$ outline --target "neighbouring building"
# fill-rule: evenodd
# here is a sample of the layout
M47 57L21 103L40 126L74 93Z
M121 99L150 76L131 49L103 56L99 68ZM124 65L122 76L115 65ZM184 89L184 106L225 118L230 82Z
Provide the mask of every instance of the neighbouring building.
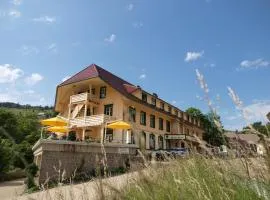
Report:
M199 120L192 117L178 108L161 99L155 93L151 94L145 91L140 87L132 84L124 80L96 65L91 65L57 86L55 105L55 110L64 118L68 120L70 129L76 132L77 137L81 140L101 140L111 143L122 143L127 140L124 130L113 130L107 129L105 136L104 131L105 123L115 120L122 120L132 124L131 133L129 137L129 143L136 144L140 149L144 150L170 149L176 147L187 147L194 148L199 147L200 143L198 139L202 140L203 130Z
M106 160L108 167L114 168L125 165L130 160L131 166L142 162L141 158L137 153L138 148L143 152L162 149L170 149L180 147L185 147L200 150L203 144L202 141L203 130L199 120L190 116L178 108L159 98L157 94L151 94L147 92L140 87L132 84L96 65L92 64L57 86L55 102L55 111L59 112L59 117L67 121L69 134L74 133L77 141L40 139L33 147L35 158L35 162L39 167L39 183L44 182L48 178L52 179L58 176L60 171L70 176L75 170L84 172L92 170ZM107 125L117 121L124 121L131 125L131 130L108 129ZM106 159L101 148L101 143L106 153Z
M225 135L227 142L228 147L235 150L239 153L240 153L239 156L242 153L253 154L262 155L265 153L265 149L263 144L260 138L257 134L252 133L252 131L247 131L242 133L230 132L226 132Z

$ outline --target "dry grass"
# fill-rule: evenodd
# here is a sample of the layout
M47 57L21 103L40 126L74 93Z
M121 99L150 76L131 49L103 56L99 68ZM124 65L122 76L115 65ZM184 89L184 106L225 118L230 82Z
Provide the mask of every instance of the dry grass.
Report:
M125 187L120 190L114 190L114 196L111 196L111 199L136 199L140 200L147 199L253 199L270 199L270 187L269 176L266 176L267 168L262 158L242 161L239 159L230 160L212 159L207 159L201 156L196 156L187 160L185 159L172 161L167 165L166 165L157 168L153 166L143 173L136 179ZM247 167L244 163L248 165L249 173L247 173Z

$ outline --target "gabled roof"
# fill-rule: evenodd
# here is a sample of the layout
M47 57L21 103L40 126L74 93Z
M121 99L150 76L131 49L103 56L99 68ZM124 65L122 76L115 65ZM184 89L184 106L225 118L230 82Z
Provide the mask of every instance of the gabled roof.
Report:
M93 78L98 77L123 94L127 95L132 93L138 89L138 87L122 79L106 70L102 68L95 64L92 64L83 70L73 76L59 85L59 87L73 83L89 79Z
M155 106L145 102L131 94L141 88L130 83L126 81L106 70L102 68L95 64L92 64L86 68L76 74L59 85L58 85L57 89L62 86L94 78L98 77L108 84L113 88L124 95L128 98L140 103L144 105L152 108L162 113L164 113L173 117L175 117L176 116L163 110ZM165 101L161 99L159 99L165 102L169 105L173 107L175 107L176 106L171 105ZM191 122L186 121L187 125ZM57 93L56 96L55 103L56 101L57 97Z

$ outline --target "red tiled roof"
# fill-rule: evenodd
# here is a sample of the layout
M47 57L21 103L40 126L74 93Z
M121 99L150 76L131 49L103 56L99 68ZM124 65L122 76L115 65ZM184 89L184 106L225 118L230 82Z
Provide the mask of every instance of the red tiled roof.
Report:
M132 93L136 91L137 89L138 91L138 87L137 87L133 85L127 84L123 84L128 93Z
M85 80L97 77L101 78L101 79L122 94L131 99L145 105L165 114L175 117L174 115L163 110L157 107L147 103L138 98L131 94L141 88L138 86L136 86L126 81L106 70L102 68L95 64L92 64L83 70L79 72L67 80L60 84L57 88L66 85ZM56 97L55 101L57 99L57 95ZM186 123L190 123L188 122L186 121Z
M95 64L92 64L83 70L73 76L59 85L59 87L69 84L85 80L92 78L99 77L104 81L110 85L115 89L124 94L129 94L133 92L138 89L137 87L130 83L122 79L106 70L100 67Z

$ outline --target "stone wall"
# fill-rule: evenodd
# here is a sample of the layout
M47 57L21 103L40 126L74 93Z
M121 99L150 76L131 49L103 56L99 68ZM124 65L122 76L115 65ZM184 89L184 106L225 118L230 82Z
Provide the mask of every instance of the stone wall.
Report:
M35 161L39 168L39 184L43 183L47 180L57 180L69 178L73 176L74 174L89 173L93 172L98 169L104 169L104 155L101 149L101 144L92 144L64 141L41 140L33 148L35 157ZM138 166L143 164L143 159L136 154L137 146L133 145L127 145L105 144L104 148L106 152L107 164L108 169L112 169L122 167L126 167L137 168Z

